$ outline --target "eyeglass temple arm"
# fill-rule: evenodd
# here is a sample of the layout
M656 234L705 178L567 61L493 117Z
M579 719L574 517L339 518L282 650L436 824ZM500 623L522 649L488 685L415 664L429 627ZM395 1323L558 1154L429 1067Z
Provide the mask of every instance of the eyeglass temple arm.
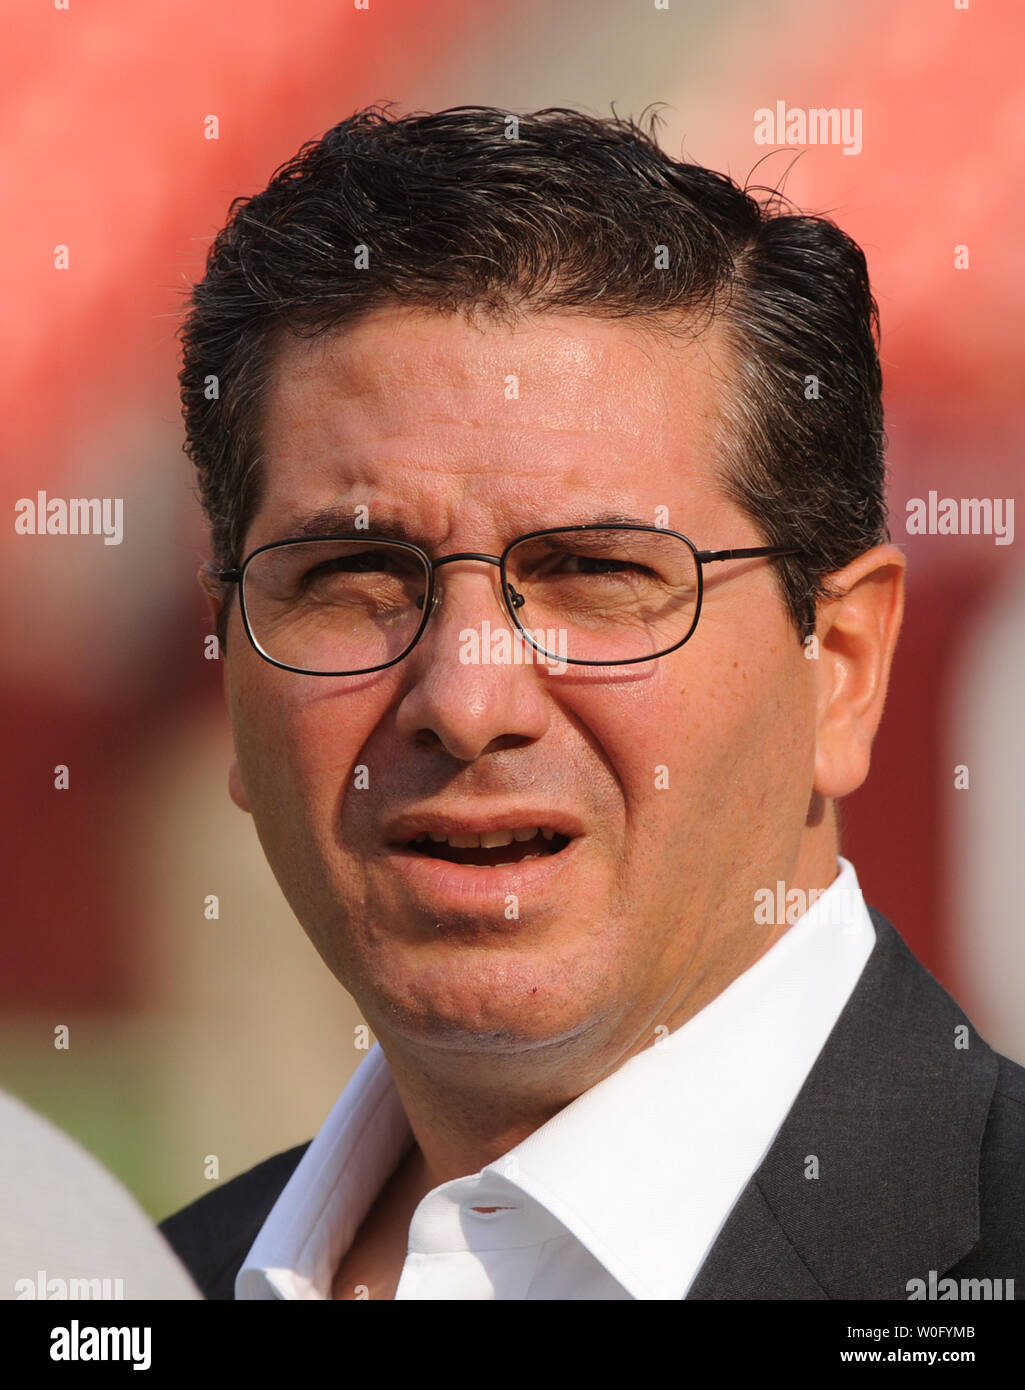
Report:
M710 563L740 558L748 558L791 555L799 553L796 549L784 547L757 547L753 548L738 548L713 551L704 551L696 552L696 558L701 564Z

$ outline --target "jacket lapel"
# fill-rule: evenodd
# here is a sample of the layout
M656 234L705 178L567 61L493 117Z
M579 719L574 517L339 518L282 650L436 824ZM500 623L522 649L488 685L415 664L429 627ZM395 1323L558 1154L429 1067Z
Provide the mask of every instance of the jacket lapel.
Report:
M689 1292L688 1299L907 1299L907 1280L945 1272L979 1241L979 1166L982 1137L996 1081L998 1061L951 998L913 956L889 921L870 907L877 940L864 972L761 1166L738 1200Z

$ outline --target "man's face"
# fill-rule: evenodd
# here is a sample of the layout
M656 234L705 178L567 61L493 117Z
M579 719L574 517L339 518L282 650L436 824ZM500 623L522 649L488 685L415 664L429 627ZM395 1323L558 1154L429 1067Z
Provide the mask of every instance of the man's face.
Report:
M272 667L252 650L232 605L225 673L237 755L231 794L252 814L269 863L305 931L383 1041L469 1055L587 1056L605 1071L687 1017L767 947L767 928L754 926L754 890L793 878L806 833L815 757L815 684L773 579L770 560L756 559L708 566L701 618L691 641L665 658L619 668L570 666L559 675L538 664L468 664L460 660L462 630L507 625L496 566L460 560L438 570L441 604L412 654L392 668L357 677L307 677ZM283 343L263 419L264 490L243 551L293 535L304 517L325 508L369 508L369 528L400 521L432 558L463 550L498 555L517 534L617 512L683 532L701 549L756 546L765 540L715 485L717 398L729 386L730 364L714 335L696 343L656 339L629 325L574 316L539 315L514 328L473 326L462 319L389 307L335 336ZM506 867L459 866L407 848L413 825L433 817L488 826L559 827L572 836L566 849Z

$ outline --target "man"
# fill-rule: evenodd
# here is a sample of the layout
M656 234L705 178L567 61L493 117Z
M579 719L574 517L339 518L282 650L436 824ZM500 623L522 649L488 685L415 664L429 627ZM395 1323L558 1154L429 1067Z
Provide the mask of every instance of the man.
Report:
M162 1227L208 1297L357 1299L906 1298L931 1274L1025 1280L1021 1203L1025 1073L989 1049L880 914L864 906L854 867L839 855L836 803L865 780L902 613L904 557L887 542L877 321L862 252L832 224L758 203L721 175L672 160L635 124L555 110L517 119L484 107L402 119L362 111L301 152L218 235L185 328L182 381L188 443L212 529L214 564L201 575L218 628L236 756L228 779L298 920L379 1039L312 1143L267 1161L169 1219Z

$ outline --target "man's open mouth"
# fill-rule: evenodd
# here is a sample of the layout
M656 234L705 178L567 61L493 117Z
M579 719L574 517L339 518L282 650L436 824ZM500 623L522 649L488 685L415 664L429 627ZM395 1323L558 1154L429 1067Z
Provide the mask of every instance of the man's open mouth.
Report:
M519 863L527 859L558 854L570 843L569 837L544 827L525 827L514 830L447 835L435 832L423 832L407 842L405 849L459 865L493 867Z

